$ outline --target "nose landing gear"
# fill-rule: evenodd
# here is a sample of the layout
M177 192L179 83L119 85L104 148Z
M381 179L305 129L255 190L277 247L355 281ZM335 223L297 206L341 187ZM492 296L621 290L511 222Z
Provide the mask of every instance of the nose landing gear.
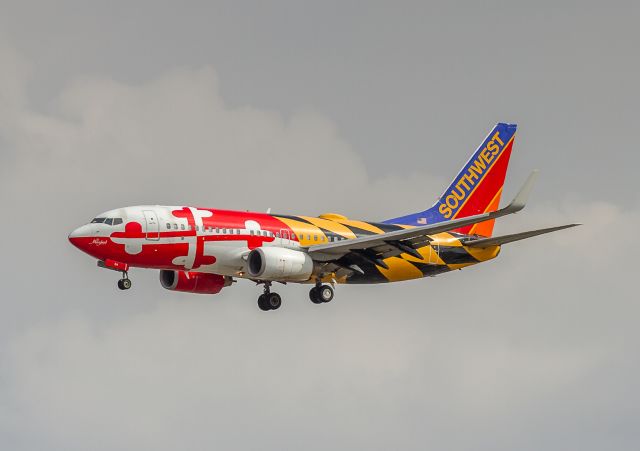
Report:
M276 310L281 307L281 298L279 294L270 291L271 282L264 282L264 293L258 297L258 304L259 308L263 311Z
M127 290L131 288L132 284L131 280L128 278L128 274L125 270L122 274L123 274L123 278L119 280L117 284L119 289L122 290Z
M129 265L125 263L120 262L113 260L108 259L104 260L100 260L97 262L97 266L103 268L111 270L120 272L123 278L118 281L117 285L120 290L126 290L131 289L132 283L128 276Z

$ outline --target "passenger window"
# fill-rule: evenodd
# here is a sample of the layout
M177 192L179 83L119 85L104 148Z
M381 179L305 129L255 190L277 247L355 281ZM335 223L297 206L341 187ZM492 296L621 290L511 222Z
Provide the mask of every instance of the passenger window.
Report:
M183 224L180 225L181 230L185 230L185 225Z
M220 233L220 230L217 226L216 229L216 233Z
M314 235L314 241L317 241L318 240L318 236L316 235Z
M291 239L294 240L296 239L296 237L295 233L292 233L291 235Z
M173 225L173 229L176 230L178 229L178 226L175 222Z
M166 223L166 227L168 231L169 230L171 229L171 225L170 223Z
M311 241L309 240L311 240L311 236L309 233L307 236L307 240Z

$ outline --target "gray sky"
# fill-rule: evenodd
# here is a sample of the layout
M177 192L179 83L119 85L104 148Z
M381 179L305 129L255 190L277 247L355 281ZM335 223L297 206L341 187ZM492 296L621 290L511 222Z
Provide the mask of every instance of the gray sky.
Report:
M454 4L351 2L164 2L0 2L0 199L3 203L0 316L0 446L14 450L159 449L335 449L566 450L637 449L639 416L638 303L634 287L640 207L635 181L640 68L638 53L640 9L635 3L501 2ZM133 271L134 289L119 293L115 274L100 269L66 242L68 232L104 209L143 203L180 204L312 214L333 211L364 219L383 219L422 209L432 202L497 120L520 124L504 196L510 197L532 168L542 170L538 185L525 212L502 220L495 231L504 233L577 221L586 223L582 228L511 245L493 262L435 278L380 286L339 287L331 305L313 306L303 286L282 287L284 306L275 314L263 314L254 304L259 289L244 281L212 298L175 294L162 289L154 271Z

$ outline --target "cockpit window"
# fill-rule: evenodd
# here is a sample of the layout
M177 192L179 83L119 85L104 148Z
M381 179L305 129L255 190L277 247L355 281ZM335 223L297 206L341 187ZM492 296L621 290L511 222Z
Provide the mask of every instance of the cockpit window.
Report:
M103 218L99 217L92 220L91 223L103 223L107 225L118 225L123 223L123 219L121 218Z

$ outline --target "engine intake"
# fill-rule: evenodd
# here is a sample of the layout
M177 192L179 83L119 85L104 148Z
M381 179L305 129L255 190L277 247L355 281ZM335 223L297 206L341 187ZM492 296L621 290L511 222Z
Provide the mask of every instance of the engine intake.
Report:
M247 272L251 277L263 280L305 281L309 279L313 271L313 261L309 255L303 252L279 247L262 247L255 249L249 253L247 263Z
M216 294L220 292L222 288L231 285L231 278L215 274L195 272L191 272L168 270L160 270L160 281L163 288L173 291L185 292L199 294Z

